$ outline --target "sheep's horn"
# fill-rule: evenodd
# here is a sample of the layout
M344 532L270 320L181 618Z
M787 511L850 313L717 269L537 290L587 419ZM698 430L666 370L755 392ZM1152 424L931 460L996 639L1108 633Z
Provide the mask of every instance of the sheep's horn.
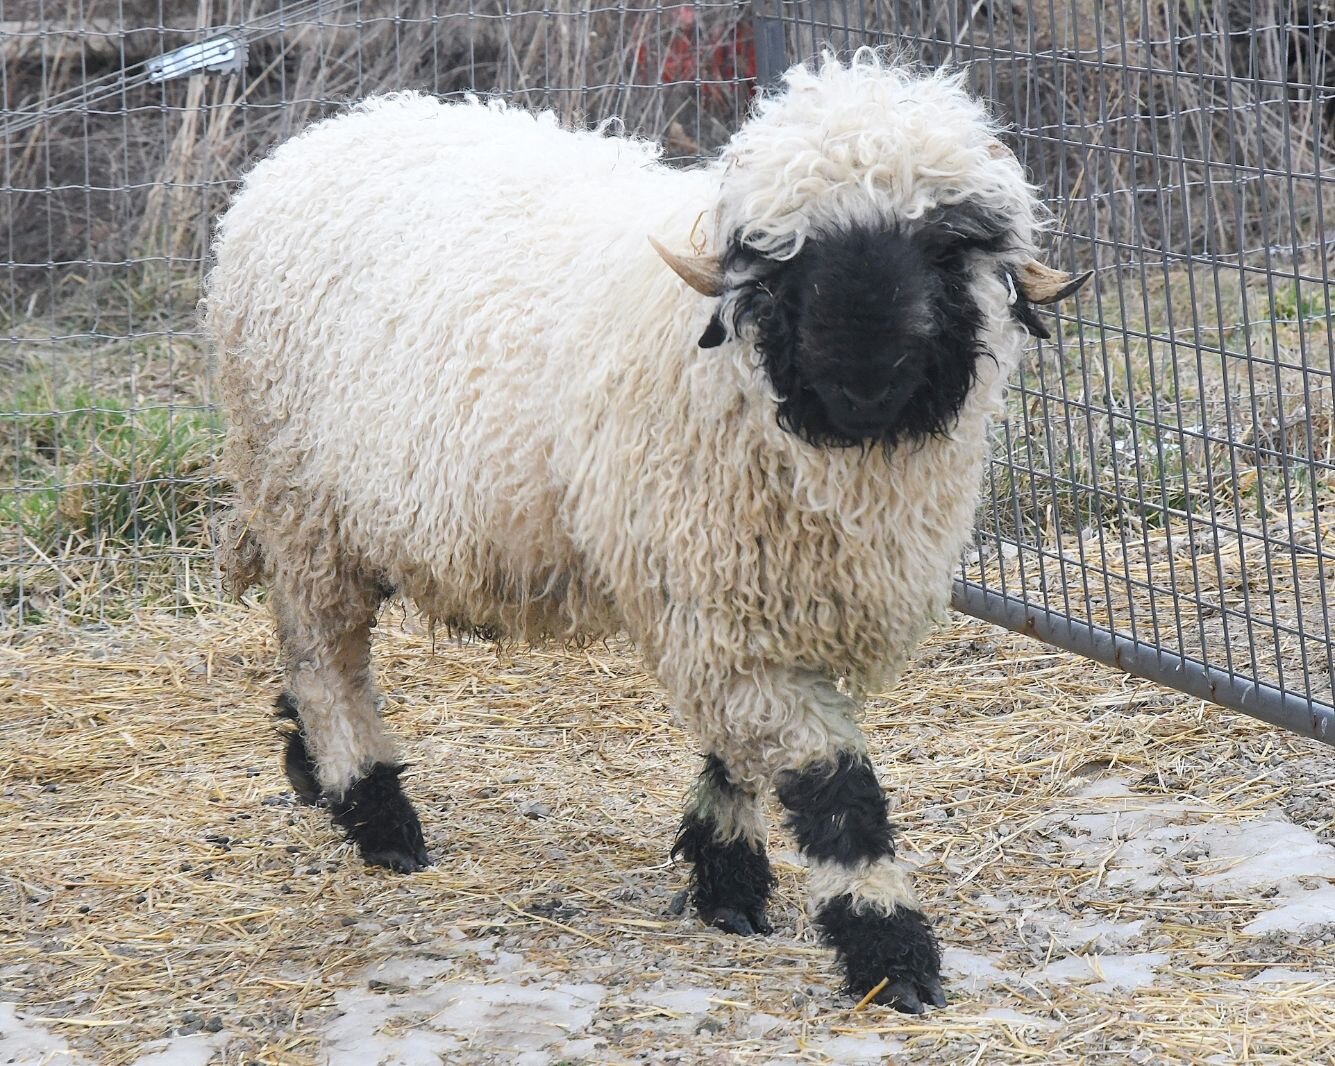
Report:
M1017 287L1028 302L1039 304L1054 303L1075 293L1092 277L1092 270L1079 275L1074 275L1051 268L1035 260L1028 260L1014 275ZM999 140L991 139L985 146L988 155L994 159L1016 158L1013 152Z
M1015 274L1015 282L1027 301L1037 304L1052 304L1071 295L1084 285L1092 275L1092 271L1077 275L1054 269L1031 259L1022 265Z
M698 292L706 296L715 297L721 295L724 289L724 274L718 258L714 256L701 256L689 257L677 255L666 248L652 236L648 236L649 241L654 249L664 261L685 283Z

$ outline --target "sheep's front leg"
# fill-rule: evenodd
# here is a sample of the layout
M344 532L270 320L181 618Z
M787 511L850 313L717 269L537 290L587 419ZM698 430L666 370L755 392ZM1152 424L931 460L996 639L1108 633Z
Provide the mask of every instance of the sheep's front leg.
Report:
M367 863L407 873L430 865L418 816L402 789L393 744L380 719L377 694L370 672L370 633L380 596L371 589L349 584L347 603L336 610L308 610L298 589L274 590L280 640L287 657L287 690L278 698L278 715L295 723L287 738L286 772L298 795L310 802L325 800L335 823L345 830Z
M906 1012L921 1012L927 1004L944 1005L938 946L910 885L907 873L897 864L886 800L865 753L865 742L856 720L857 705L826 677L816 671L760 665L737 675L712 700L682 701L707 748L723 757L732 781L753 789L771 781L787 814L787 823L810 867L809 888L816 925L841 962L847 991L858 999L887 980L875 1000Z
M673 858L681 857L692 864L690 888L692 900L702 921L731 933L741 935L767 934L773 931L766 917L766 908L774 880L765 851L766 828L759 794L733 783L721 758L710 754L693 787L672 852Z
M909 1013L920 1013L926 1004L944 1007L946 1000L940 977L940 952L904 869L897 864L886 800L869 761L863 752L845 750L796 770L784 771L776 777L777 796L788 812L787 823L810 866L809 891L818 929L835 951L845 971L847 992L859 998L885 980L889 980L875 1000Z

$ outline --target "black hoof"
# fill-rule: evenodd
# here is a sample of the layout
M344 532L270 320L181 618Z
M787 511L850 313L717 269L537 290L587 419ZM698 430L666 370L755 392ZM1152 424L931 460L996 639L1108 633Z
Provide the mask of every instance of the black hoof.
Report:
M885 979L889 982L874 998L874 1002L911 1014L922 1014L927 1006L944 1007L947 1001L940 977L940 953L935 937L921 912L901 908L888 915L875 911L858 911L853 908L850 897L845 895L832 900L822 906L817 916L817 923L825 938L835 950L845 972L845 992L859 1000Z
M732 934L745 936L766 935L773 931L766 917L766 905L775 880L766 855L741 839L721 843L715 835L714 824L689 815L683 821L672 851L673 858L681 857L692 863L691 897L700 919L706 924Z
M942 1007L948 1005L944 990L939 980L930 980L926 984L918 985L908 981L898 981L890 983L873 998L873 1002L890 1007L907 1014L924 1014L927 1006Z
M409 843L394 848L369 846L358 841L360 853L367 865L383 867L398 873L407 874L418 872L433 865L424 844L413 845Z
M322 797L315 770L315 766L307 748L301 728L295 701L289 693L283 692L276 701L276 715L280 720L280 730L286 738L284 766L286 775L300 801L312 804L320 803Z
M762 909L746 913L730 907L722 907L711 912L699 911L700 918L708 925L719 929L730 934L742 936L769 935L773 930Z
M346 830L349 839L355 842L368 865L385 867L400 873L412 873L431 865L417 814L402 790L399 780L400 766L378 764L364 777L349 787L342 797L330 800L330 808L334 821Z

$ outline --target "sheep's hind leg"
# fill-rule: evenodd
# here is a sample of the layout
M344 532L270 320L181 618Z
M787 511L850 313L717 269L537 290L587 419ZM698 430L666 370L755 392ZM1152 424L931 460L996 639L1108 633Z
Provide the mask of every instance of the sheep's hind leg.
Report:
M769 934L772 929L766 917L766 907L774 881L765 851L765 825L759 796L732 783L722 760L710 754L692 790L672 852L673 858L682 857L692 864L690 887L692 900L702 921L737 935Z
M297 724L288 731L285 765L287 775L299 797L309 802L326 801L335 823L344 829L367 863L410 873L430 865L418 816L398 781L403 766L396 761L393 744L380 719L370 667L370 632L381 596L378 587L350 581L345 602L336 610L311 611L293 590L274 589L280 638L287 656L287 690L278 698L278 715Z
M946 999L940 979L940 955L937 942L913 892L907 873L897 864L885 797L866 754L859 750L843 750L794 770L776 775L776 794L789 813L787 823L810 866L809 890L818 928L843 965L848 993L859 998L887 979L875 1000L908 1013L921 1013L926 1005L945 1006Z

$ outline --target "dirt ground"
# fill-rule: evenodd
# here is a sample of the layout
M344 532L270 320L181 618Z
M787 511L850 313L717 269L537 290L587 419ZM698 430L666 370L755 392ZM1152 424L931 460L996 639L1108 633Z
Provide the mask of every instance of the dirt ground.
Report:
M207 1064L764 1063L1215 1063L1335 1061L1335 752L969 620L955 619L925 645L897 688L867 708L871 752L895 801L905 850L943 942L951 1006L919 1018L850 1008L803 909L800 861L779 828L769 842L779 879L770 938L737 939L703 927L678 907L687 872L666 858L697 755L628 646L508 651L436 640L391 608L377 633L380 673L436 866L410 878L364 868L318 810L296 806L281 771L270 707L278 682L277 647L262 609L217 605L192 618L145 614L127 626L0 633L0 1063L201 1066Z

